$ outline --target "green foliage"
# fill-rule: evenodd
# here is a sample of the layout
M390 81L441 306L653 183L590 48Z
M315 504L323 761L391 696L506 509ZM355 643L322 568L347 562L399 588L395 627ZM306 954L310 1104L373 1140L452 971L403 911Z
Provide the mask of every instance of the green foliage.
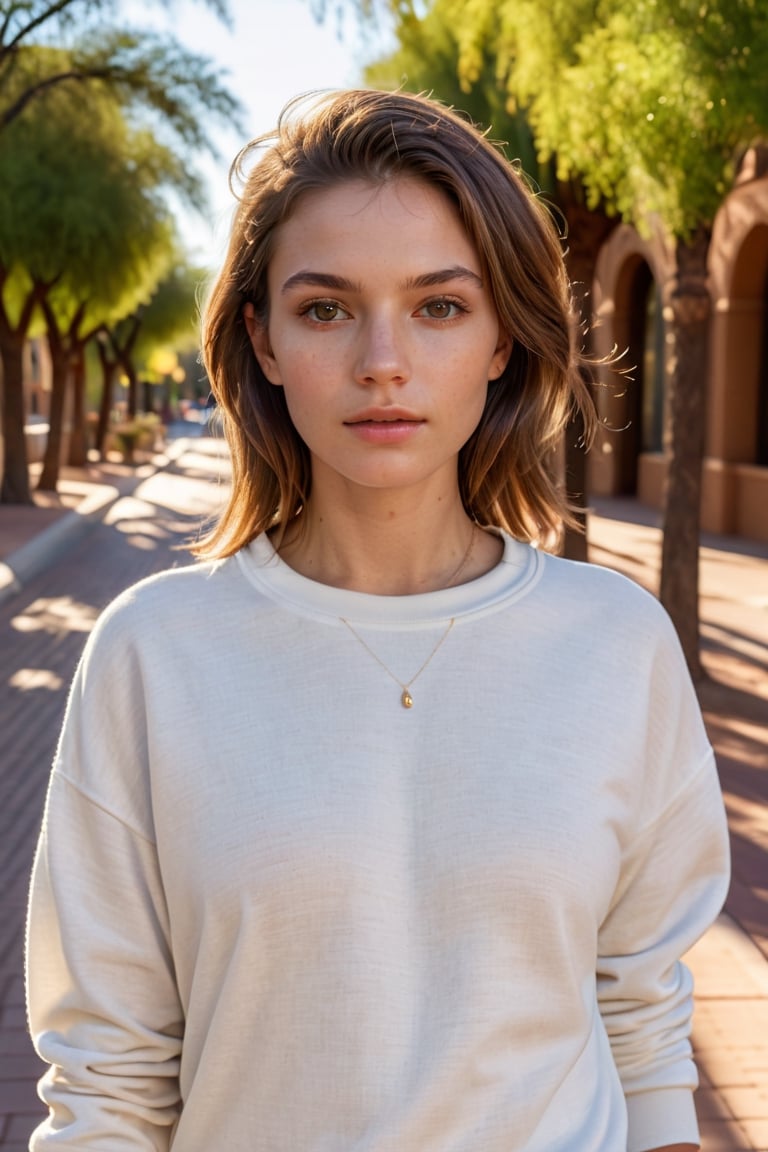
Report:
M223 84L221 72L213 68L209 59L186 50L171 36L118 28L109 22L119 11L115 0L0 0L0 129L22 113L27 104L50 86L86 85L98 80L107 85L138 115L153 117L154 128L193 148L212 147L210 121L237 124L243 108ZM26 48L50 46L68 50L67 67L60 62L39 69L22 90L15 82L18 54ZM208 5L226 22L230 21L228 0L206 0Z
M760 0L576 0L544 4L539 0L469 0L461 29L463 74L470 79L478 67L478 28L495 13L499 56L511 97L528 111L542 161L556 154L559 178L581 177L592 205L600 202L643 229L655 215L661 218L669 232L685 239L701 227L708 228L732 180L736 162L745 148L768 134L768 7Z
M144 363L161 348L168 348L180 355L199 348L198 293L207 273L202 269L190 266L178 258L168 272L157 285L147 305L141 311L139 334L134 357L140 363Z
M146 133L131 132L113 95L102 86L92 84L88 90L61 85L46 90L5 130L0 151L0 267L13 272L10 289L24 281L44 286L62 327L67 329L78 314L80 329L96 325L111 316L133 308L151 292L173 254L173 227L162 197L162 180L172 183L178 172L178 161ZM24 64L37 68L40 54L62 61L63 54L50 49L26 49L18 56L17 84L25 84Z
M582 180L591 206L601 203L642 229L659 216L670 233L685 240L702 227L707 230L733 179L736 164L747 147L768 137L768 4L763 0L431 0L419 9L445 15L458 49L459 70L464 90L482 83L492 61L495 78L507 88L511 108L525 111L534 133L541 164L556 158L559 178ZM384 6L397 13L400 24L414 5L393 0ZM371 3L349 0L359 15L370 15Z
M471 77L459 73L461 48L455 16L461 5L457 0L436 0L421 19L409 6L397 15L394 28L399 48L390 55L368 66L364 71L365 82L380 88L425 92L467 114L477 124L487 131L490 139L502 144L507 155L541 186L548 183L550 174L539 167L530 129L525 118L508 110L505 87L499 76L490 29L474 28L477 52Z
M755 72L756 59L743 32L704 4L696 5L698 15L691 19L691 4L678 3L675 17L661 13L662 4L637 4L630 13L618 12L582 36L578 45L576 62L562 72L558 103L573 109L566 126L550 105L541 100L534 115L542 148L557 151L561 172L581 172L593 200L599 197L640 226L654 214L660 216L671 233L685 238L700 226L709 227L733 179L735 163L741 151L768 129L765 72ZM749 41L768 45L768 15L755 13Z

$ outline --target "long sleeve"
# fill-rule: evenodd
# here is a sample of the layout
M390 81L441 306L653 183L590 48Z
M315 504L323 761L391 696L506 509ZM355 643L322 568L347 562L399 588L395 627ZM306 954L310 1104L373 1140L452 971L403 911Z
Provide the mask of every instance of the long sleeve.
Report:
M139 784L144 741L138 694L129 686L131 669L124 663L117 677L114 658L104 663L90 648L77 674L50 784L44 821L33 872L28 929L28 997L30 1024L37 1052L51 1066L39 1089L51 1115L33 1136L30 1149L99 1147L117 1150L166 1149L179 1107L178 1073L183 1019L175 985L162 880ZM119 642L114 651L126 652Z
M709 747L695 698L675 637L671 637L653 668L648 723L647 774L636 833L626 850L617 892L599 933L598 992L600 1007L626 1097L629 1119L628 1152L640 1152L670 1143L699 1140L691 1093L698 1081L690 1046L693 994L691 973L679 959L713 922L725 898L729 868L728 833L713 753Z

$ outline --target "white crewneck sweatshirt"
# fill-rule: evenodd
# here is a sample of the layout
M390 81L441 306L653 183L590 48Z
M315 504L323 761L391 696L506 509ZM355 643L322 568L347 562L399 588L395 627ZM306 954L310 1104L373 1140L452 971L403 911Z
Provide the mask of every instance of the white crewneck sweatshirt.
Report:
M51 1067L40 1088L52 1114L31 1139L33 1152L130 1152L171 1147L176 1152L624 1152L697 1139L690 1046L691 980L679 958L714 919L725 897L728 869L727 829L713 758L673 628L655 599L612 571L554 558L506 537L503 562L478 580L445 591L404 597L371 596L316 584L286 567L263 536L231 560L175 570L131 588L106 611L90 639L75 680L55 764L33 878L28 937L29 1014L36 1048ZM408 682L454 620L453 628L411 688L415 706L404 710L397 681Z

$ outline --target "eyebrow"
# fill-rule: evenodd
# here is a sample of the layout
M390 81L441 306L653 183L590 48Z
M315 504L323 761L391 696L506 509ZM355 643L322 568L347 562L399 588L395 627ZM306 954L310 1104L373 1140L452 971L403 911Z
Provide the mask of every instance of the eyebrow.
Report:
M285 294L298 286L321 288L338 291L359 292L363 289L360 284L341 276L304 269L293 274L282 285L281 294ZM409 278L402 285L406 290L438 286L454 280L468 280L482 289L484 283L478 274L460 264Z
M416 277L409 278L404 285L405 289L437 286L455 280L467 280L479 287L483 288L483 281L479 275L466 267L460 265L456 265L451 267L424 274Z

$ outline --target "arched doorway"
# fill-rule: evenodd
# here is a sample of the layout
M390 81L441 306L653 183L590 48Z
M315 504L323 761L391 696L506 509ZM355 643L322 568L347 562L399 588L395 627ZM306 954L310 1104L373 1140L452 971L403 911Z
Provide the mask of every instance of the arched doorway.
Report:
M662 453L663 446L665 390L664 385L664 343L665 333L661 295L649 265L639 254L634 254L625 263L617 280L614 334L619 352L626 347L626 353L621 363L627 371L621 428L618 444L617 492L634 496L638 489L638 460L642 453Z
M768 467L768 268L767 266L763 289L762 326L760 341L760 353L758 379L756 465L762 467Z
M743 238L732 267L729 302L725 332L725 350L719 379L714 384L721 395L712 397L723 424L720 437L723 458L734 463L763 467L768 466L768 224L758 222Z

